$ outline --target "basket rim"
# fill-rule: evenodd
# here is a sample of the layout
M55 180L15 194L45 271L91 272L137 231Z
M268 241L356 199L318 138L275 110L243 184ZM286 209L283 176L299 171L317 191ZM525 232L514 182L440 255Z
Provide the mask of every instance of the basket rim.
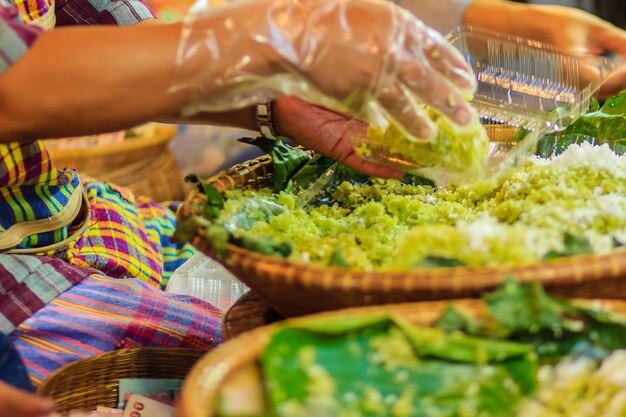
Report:
M177 129L175 125L156 124L155 135L147 136L138 136L128 140L125 140L120 143L111 144L106 146L102 146L72 149L47 149L53 159L68 158L72 158L99 157L113 155L125 152L130 152L138 150L163 146L176 136Z
M197 249L217 260L254 290L280 312L285 314L284 308L272 300L276 292L270 288L277 285L318 293L336 291L339 297L356 292L369 296L374 294L385 298L387 303L390 297L402 301L409 301L400 296L400 292L407 294L411 292L429 294L427 298L456 298L471 297L483 290L495 288L506 276L513 276L520 281L538 281L548 287L561 288L567 291L596 283L613 284L621 288L625 286L621 281L626 274L626 248L618 248L608 253L596 253L577 255L542 261L526 265L500 265L427 268L414 268L406 270L359 270L272 257L229 243L222 258L216 256L206 244L202 230L190 241ZM273 174L272 160L267 154L226 169L210 177L208 181L223 193L232 188L254 186L257 182L270 180ZM191 201L199 194L195 187L179 212L179 220L185 217ZM427 296L413 295L413 301ZM318 308L308 306L309 311ZM329 300L330 305L338 300ZM609 296L601 291L601 296ZM291 310L288 315L294 314Z
M199 349L175 347L137 347L139 348L121 349L114 350L90 357L77 360L66 364L56 370L46 377L37 388L37 394L44 393L47 387L54 383L57 378L61 377L68 370L87 364L96 363L104 361L108 361L119 356L134 356L144 354L180 354L192 352L205 352Z
M196 417L200 416L213 417L216 405L219 388L227 376L256 359L258 354L269 341L273 333L286 326L292 326L336 317L351 318L380 315L403 316L419 315L419 319L409 320L416 324L430 326L433 318L439 317L444 308L452 304L473 316L484 315L486 305L482 299L466 299L430 301L347 308L339 310L322 312L300 317L291 318L257 328L233 338L202 357L191 370L183 386L179 405L185 417ZM590 299L575 298L577 302L591 303L601 309L615 311L626 316L626 300ZM196 399L204 395L208 401L201 405ZM210 390L208 394L203 388L210 384ZM203 386L199 381L208 381Z
M618 267L611 267L619 260L625 264L626 248L620 248L606 254L581 254L543 261L523 266L503 265L479 266L464 266L429 268L414 268L406 270L359 270L334 266L309 263L270 256L228 243L224 260L217 259L228 268L234 261L234 255L257 271L263 270L282 271L279 275L288 276L291 281L311 288L318 287L326 289L333 288L365 288L373 289L389 287L389 281L411 287L408 283L412 280L426 279L430 290L450 290L450 282L446 278L452 279L456 276L483 276L471 286L478 290L492 287L502 282L502 276L510 275L521 281L537 281L548 284L566 283L583 280L563 277L556 273L559 267L568 268L574 263L595 264L604 264L609 266L610 273L585 278L585 281L616 279L622 277ZM202 250L204 243L201 236L196 236L191 242L193 246ZM540 271L550 271L550 273L536 278ZM311 279L315 275L319 279ZM342 280L336 280L339 275Z

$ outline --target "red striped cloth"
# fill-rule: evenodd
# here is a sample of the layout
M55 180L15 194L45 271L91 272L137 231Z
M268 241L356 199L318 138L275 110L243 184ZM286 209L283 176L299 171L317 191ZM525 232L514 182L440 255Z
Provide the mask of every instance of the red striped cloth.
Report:
M61 366L77 360L108 352L120 347L157 346L164 347L181 347L208 350L221 342L220 324L223 313L204 301L191 297L164 293L137 279L113 279L100 275L92 275L70 288L21 324L11 335L17 349L20 353L29 372L32 382L36 385Z
M0 255L0 331L5 334L12 332L19 325L63 292L87 276L95 272L91 269L72 266L59 259L40 257L13 255Z

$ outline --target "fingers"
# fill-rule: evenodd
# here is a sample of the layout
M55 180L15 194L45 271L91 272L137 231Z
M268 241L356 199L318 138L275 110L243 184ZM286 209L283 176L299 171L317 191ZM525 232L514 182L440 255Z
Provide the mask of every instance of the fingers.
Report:
M606 27L594 36L596 44L604 50L609 50L614 52L626 59L626 32L616 27L607 24Z
M401 179L403 176L403 172L399 170L389 167L364 160L360 156L353 152L342 159L341 162L345 165L360 172L373 177L395 179Z
M392 52L389 79L383 81L382 96L378 101L410 132L420 138L428 137L429 132L425 131L429 127L424 121L424 117L418 110L422 107L416 101L429 105L458 124L463 126L472 120L472 112L465 98L475 93L476 81L469 65L460 53L439 35L416 20L407 18L403 48L393 48Z
M13 387L0 381L0 417L43 417L48 415L54 411L55 406L53 401L45 398L39 397Z
M415 34L408 37L407 46L412 53L417 55L421 51L426 59L434 69L446 79L464 95L473 95L476 89L476 81L471 68L469 64L458 50L450 45L437 33L430 29L426 29L421 44L417 42Z
M418 101L416 97L404 86L398 83L394 83L389 86L382 87L379 94L378 101L383 108L393 117L403 130L419 139L428 140L434 137L435 131L435 127L424 110L424 105Z
M409 90L419 97L423 103L427 104L437 110L457 124L463 126L471 121L473 112L469 104L457 88L453 87L451 83L441 74L431 68L422 69L416 66L412 63L404 63L401 75L400 83L404 83L406 87L405 91Z
M601 87L599 95L602 98L606 98L614 96L618 94L626 88L626 65L623 65L612 73L604 85Z

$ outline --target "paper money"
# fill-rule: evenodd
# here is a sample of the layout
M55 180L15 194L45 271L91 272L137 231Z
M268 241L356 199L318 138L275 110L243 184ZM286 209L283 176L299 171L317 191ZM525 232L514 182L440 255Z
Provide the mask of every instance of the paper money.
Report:
M142 395L132 394L129 398L122 417L174 417L174 407L159 401L147 397Z
M125 408L125 398L130 394L138 394L153 397L158 397L170 399L175 399L180 391L183 381L180 379L161 379L139 378L130 378L128 379L120 379L119 385L118 402L118 408L122 409Z

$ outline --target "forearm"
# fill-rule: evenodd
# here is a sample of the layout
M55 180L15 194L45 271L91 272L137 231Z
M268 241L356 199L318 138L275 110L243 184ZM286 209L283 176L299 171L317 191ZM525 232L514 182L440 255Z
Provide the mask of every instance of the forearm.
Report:
M511 12L518 10L517 5L511 2L499 0L474 0L466 9L463 19L464 24L499 32L508 32L513 22L511 20Z
M392 0L396 4L407 9L419 19L429 26L444 34L450 31L456 27L462 24L463 16L466 9L473 0Z
M245 108L228 111L211 113L204 112L188 117L173 116L160 118L158 121L166 123L193 124L205 124L217 126L233 127L250 130L257 130L257 126L255 116L255 111L254 107L245 107Z
M474 0L466 10L464 16L464 24L478 27L495 32L506 33L510 35L537 40L548 43L555 43L559 35L563 35L563 31L569 29L560 25L564 16L569 16L575 9L563 6L551 5L522 4L506 0Z
M186 99L181 94L172 94L168 91L174 79L176 53L180 32L180 25L142 25L128 28L110 27L82 27L58 29L41 35L27 54L4 74L0 75L0 142L30 140L45 137L72 136L123 129L148 121L176 113Z

